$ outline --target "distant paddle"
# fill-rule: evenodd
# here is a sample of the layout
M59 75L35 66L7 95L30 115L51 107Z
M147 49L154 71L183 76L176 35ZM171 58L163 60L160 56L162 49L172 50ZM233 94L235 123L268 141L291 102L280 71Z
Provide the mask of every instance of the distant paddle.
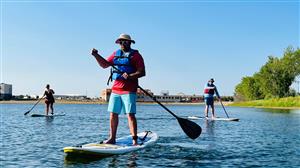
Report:
M220 104L221 104L225 113L227 117L228 119L229 117L229 115L228 115L224 106L221 100L221 98L218 100L220 100Z
M43 98L43 97L39 99L30 110L24 113L24 115L26 115L39 103Z
M202 131L201 127L197 124L196 123L191 121L187 119L181 118L176 115L172 112L155 98L141 87L139 86L137 87L140 89L148 96L154 101L157 103L173 116L176 118L185 134L192 139L195 139L200 136L200 135ZM113 65L112 65L105 59L99 55L99 57L105 61L107 61L105 62L116 70L116 71L121 72L120 70Z

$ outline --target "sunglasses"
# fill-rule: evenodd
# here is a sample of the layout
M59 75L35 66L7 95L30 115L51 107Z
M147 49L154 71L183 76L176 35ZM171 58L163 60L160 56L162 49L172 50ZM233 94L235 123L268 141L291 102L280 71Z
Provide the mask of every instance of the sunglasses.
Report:
M127 43L128 44L131 42L127 40L119 40L119 44L122 44L120 45L125 44Z

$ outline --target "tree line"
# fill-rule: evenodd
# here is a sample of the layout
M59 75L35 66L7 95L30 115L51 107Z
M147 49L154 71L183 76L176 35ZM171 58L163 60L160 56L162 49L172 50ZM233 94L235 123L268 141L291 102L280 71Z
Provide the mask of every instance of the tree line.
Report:
M281 58L270 56L268 57L268 61L261 67L259 71L252 76L247 76L242 78L241 82L235 87L235 100L242 101L264 99L275 98L279 98L291 96L296 96L296 91L290 88L293 82L295 81L296 77L300 75L300 50L298 47L296 50L291 47L288 47Z

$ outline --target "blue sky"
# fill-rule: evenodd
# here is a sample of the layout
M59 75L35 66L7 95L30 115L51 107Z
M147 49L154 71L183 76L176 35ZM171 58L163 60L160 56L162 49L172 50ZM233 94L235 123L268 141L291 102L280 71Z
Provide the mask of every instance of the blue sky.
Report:
M1 82L13 84L13 94L42 94L45 85L49 83L58 94L86 94L91 97L99 96L101 91L107 87L106 82L109 75L109 69L101 69L90 54L91 47L97 48L100 54L106 57L119 47L114 42L120 33L129 33L136 42L132 47L139 50L144 58L146 69L146 77L140 78L140 86L150 89L157 94L164 90L168 90L170 94L176 94L180 92L187 94L202 94L203 87L209 78L213 77L221 95L233 95L235 86L239 83L242 77L252 75L267 61L268 55L281 56L288 46L299 47L299 1L159 1L127 1L123 2L111 1L71 1L1 1Z

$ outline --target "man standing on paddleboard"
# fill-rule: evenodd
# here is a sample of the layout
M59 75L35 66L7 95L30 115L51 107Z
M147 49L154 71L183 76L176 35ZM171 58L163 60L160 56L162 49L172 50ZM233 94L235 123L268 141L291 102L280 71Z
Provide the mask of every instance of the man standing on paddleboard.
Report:
M138 51L131 48L131 44L136 42L127 34L122 34L116 39L115 43L120 45L120 49L114 52L106 59L99 55L97 50L93 48L91 53L95 58L98 63L102 68L106 68L110 66L113 66L111 73L110 80L114 80L114 81L108 107L108 111L110 112L110 137L103 143L111 144L115 144L119 117L118 117L121 112L127 113L129 127L133 140L133 145L137 145L137 121L135 116L136 110L136 95L138 84L138 78L145 76L145 67L143 58Z
M48 115L49 109L50 106L52 116L54 113L53 105L55 101L53 94L55 93L53 89L51 89L49 83L48 85L47 83L46 88L42 97L47 96L45 97L46 111L46 115Z
M212 118L215 118L216 117L215 113L214 104L214 94L216 94L218 99L220 100L220 98L219 94L217 90L217 87L212 83L214 83L214 79L212 77L205 86L204 89L204 98L206 107L205 108L205 117L209 117L208 116L209 107L211 107L212 114Z

